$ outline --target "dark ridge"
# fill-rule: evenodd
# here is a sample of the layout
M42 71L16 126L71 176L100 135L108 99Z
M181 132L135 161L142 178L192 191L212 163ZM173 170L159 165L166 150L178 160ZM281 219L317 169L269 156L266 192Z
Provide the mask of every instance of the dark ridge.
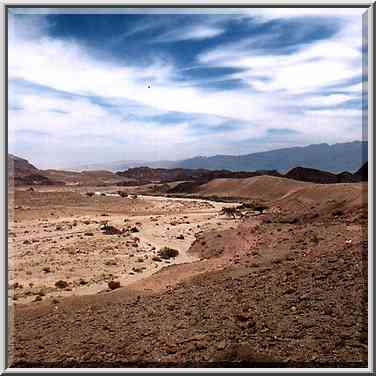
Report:
M310 168L338 173L345 171L355 172L366 160L368 145L368 141L356 141L345 143L338 143L333 145L329 145L325 143L298 147L286 148L237 156L231 155L217 155L209 157L197 157L180 161L178 167L191 169L206 168L204 169L217 170L224 169L234 171L244 171L267 170L275 169L283 173L285 173L293 168L298 166Z
M355 172L354 176L357 180L358 181L368 181L368 162L366 162L359 170Z
M26 159L20 158L11 154L8 154L8 173L9 183L16 186L31 185L64 185L64 183L60 181L56 181L51 179L44 175L42 170L37 169L34 165L30 164Z
M237 171L237 172L226 170L189 169L183 169L179 168L169 169L159 168L155 169L147 167L139 167L135 168L132 168L125 171L115 173L119 176L121 176L133 181L137 181L139 184L156 183L154 182L165 183L177 181L191 181L200 182L200 184L206 183L210 180L220 178L246 178L263 175L278 176L283 176L275 170L263 171Z

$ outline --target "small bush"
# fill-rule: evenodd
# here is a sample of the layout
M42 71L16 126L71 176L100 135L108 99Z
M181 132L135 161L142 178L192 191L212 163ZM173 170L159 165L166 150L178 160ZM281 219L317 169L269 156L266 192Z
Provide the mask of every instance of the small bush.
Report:
M118 196L125 198L123 197L128 197L128 194L127 193L122 191L121 191L116 192L120 195Z
M66 281L60 280L56 282L55 285L58 288L63 289L67 287L68 287L68 283Z
M162 259L166 259L175 258L177 255L178 257L179 252L178 250L167 247L162 247L158 253L158 254Z
M344 212L343 214L343 211L339 210L335 211L331 214L334 216L343 216Z
M139 267L134 267L132 268L133 272L140 273L144 272L143 271L143 268Z
M257 211L261 213L263 213L267 208L268 210L268 206L265 206L267 205L251 202L246 202L248 203L243 203L235 208L238 210L248 210Z

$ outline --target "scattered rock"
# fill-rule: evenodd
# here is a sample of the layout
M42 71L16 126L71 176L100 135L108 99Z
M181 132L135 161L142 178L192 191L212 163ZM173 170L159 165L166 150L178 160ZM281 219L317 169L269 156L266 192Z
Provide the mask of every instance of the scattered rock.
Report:
M108 282L108 287L112 290L116 289L121 287L121 285L119 281L112 281Z
M107 266L112 266L117 265L117 261L115 259L111 259L106 261L103 263Z
M60 280L56 282L55 285L58 288L63 289L67 287L68 287L68 283L66 281Z
M132 270L137 273L142 273L143 272L143 268L139 267L133 267Z

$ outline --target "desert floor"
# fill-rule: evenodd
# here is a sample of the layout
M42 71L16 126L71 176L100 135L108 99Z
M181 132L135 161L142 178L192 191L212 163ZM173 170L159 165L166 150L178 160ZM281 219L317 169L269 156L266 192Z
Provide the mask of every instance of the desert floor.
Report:
M267 213L240 219L230 219L220 213L223 207L237 206L239 202L216 202L208 200L144 196L137 190L137 197L102 196L100 192L115 192L119 188L51 187L36 187L34 191L18 188L9 195L9 358L11 367L320 367L366 367L368 363L368 258L366 184L306 185L290 183L289 192L279 179L262 178L246 181L248 192L270 198ZM179 256L166 260L158 259L158 250L166 246L179 250ZM119 235L105 235L100 227L106 222L125 232ZM215 194L221 193L223 181L210 188ZM109 283L117 280L122 287L110 290ZM86 195L87 191L99 192L92 197Z
M224 230L233 227L235 221L220 213L223 207L235 207L236 203L220 203L197 199L169 198L155 196L119 197L114 195L87 197L85 188L74 192L63 189L51 190L51 188L32 192L20 190L15 193L16 201L15 209L10 211L12 219L9 228L9 256L10 286L14 288L9 298L19 303L51 297L100 293L108 290L108 281L115 280L125 286L154 273L167 265L194 262L198 258L186 253L198 235L203 232L219 228ZM158 251L165 246L179 250L179 256L164 260L157 257ZM101 226L106 223L127 231L123 234L108 235L101 231ZM67 286L62 289L54 286L57 281L67 282ZM113 192L116 190L99 188L96 192Z

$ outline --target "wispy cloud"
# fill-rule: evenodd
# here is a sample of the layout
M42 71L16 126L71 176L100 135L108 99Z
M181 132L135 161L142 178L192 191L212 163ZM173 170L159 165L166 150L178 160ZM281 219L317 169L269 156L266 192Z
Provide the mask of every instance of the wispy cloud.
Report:
M203 40L213 38L223 34L225 30L221 28L208 25L195 25L187 27L177 29L166 33L156 38L155 41L160 42L172 42L192 40Z
M127 14L122 17L114 35L110 33L114 25L103 21L94 24L105 29L107 36L101 40L86 41L94 26L87 24L69 34L66 23L58 30L59 16L34 19L27 15L11 17L9 38L9 121L11 150L38 160L39 164L64 165L80 162L127 159L176 159L190 157L197 154L248 153L283 145L347 141L362 138L361 109L356 107L362 88L360 80L362 73L361 13L355 10L334 13L327 9L304 11L275 9L253 10L242 14L199 18L192 17L179 28L171 19L173 15L160 15L156 26L134 22L127 28ZM296 33L302 32L306 37L296 39L287 28L290 19ZM321 25L334 21L335 28L328 28L328 34L318 33ZM47 133L49 140L31 135L30 130ZM151 40L145 30L158 32ZM285 41L286 48L278 47L276 41ZM111 47L104 52L107 40ZM93 15L97 20L105 16ZM311 22L310 27L299 26ZM85 43L79 38L85 34Z

